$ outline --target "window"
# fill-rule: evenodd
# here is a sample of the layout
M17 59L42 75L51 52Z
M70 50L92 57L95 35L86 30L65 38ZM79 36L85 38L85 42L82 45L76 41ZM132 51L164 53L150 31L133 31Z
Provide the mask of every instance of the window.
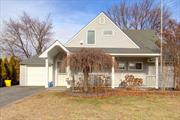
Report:
M107 36L111 36L113 33L113 31L109 30L107 30L102 33Z
M119 62L118 64L118 68L121 70L125 70L126 68L126 63L124 62Z
M95 44L95 31L94 30L90 30L88 31L87 40L87 44Z
M143 63L141 62L129 62L128 67L129 70L143 70Z

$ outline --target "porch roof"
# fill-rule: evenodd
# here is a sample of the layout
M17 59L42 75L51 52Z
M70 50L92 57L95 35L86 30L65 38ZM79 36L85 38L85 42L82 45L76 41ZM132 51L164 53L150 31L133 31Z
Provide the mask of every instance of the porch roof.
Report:
M107 53L114 54L125 54L123 55L128 54L126 55L131 54L138 54L136 53L141 54L159 54L159 50L150 49L144 48L145 49L131 48L99 48L101 49L105 52ZM67 47L67 49L71 52L76 52L80 50L81 49L83 48L79 47Z

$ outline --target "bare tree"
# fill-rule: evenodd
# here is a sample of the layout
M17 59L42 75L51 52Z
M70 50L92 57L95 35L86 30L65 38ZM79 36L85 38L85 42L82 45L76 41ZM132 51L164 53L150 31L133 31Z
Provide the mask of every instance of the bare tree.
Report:
M143 0L139 2L136 2L131 5L128 5L127 1L123 0L121 0L120 4L112 6L107 12L108 16L122 29L134 29L138 30L149 29L153 29L157 31L161 30L160 29L160 10L160 6L157 4L155 4L154 0ZM164 7L163 20L165 24L164 24L165 26L171 14L170 13L166 7Z
M117 5L115 5L107 11L108 16L121 28L126 29L128 29L130 26L129 21L130 23L130 10L126 2L124 1L126 0L121 1L121 4Z
M96 72L100 72L108 70L111 70L113 63L112 65L112 60L111 56L107 54L100 49L90 48L84 48L79 51L70 55L64 59L64 65L69 65L71 70L71 71L75 71L82 72L84 76L83 84L84 90L84 92L88 92L88 83L89 73Z
M174 69L174 84L175 88L176 88L180 89L180 23L175 22L177 21L172 20L171 19L168 23L166 28L164 29L163 34L164 39L163 44L164 52L165 52L169 55L169 59L171 59Z
M3 46L1 44L1 50L4 51L4 54L8 54L19 57L24 57L28 58L35 54L39 55L40 54L45 50L47 46L51 39L52 31L52 24L48 16L46 20L42 21L41 21L38 19L30 17L27 13L24 12L22 16L17 20L14 20L10 19L10 20L6 22L6 24L5 28L0 37L1 43Z

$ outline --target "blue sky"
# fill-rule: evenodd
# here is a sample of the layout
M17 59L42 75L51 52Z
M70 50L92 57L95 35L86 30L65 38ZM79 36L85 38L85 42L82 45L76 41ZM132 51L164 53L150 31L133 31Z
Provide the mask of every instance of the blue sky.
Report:
M40 19L44 19L51 12L51 16L53 25L54 39L57 39L64 43L67 41L77 32L85 25L91 20L99 13L102 11L105 11L113 5L118 4L120 0L0 0L0 19L1 31L3 28L4 22L2 21L7 20L11 17L11 18L15 19L19 16L22 15L22 12L25 11L29 14L34 17L39 17ZM172 17L177 20L180 21L180 0L164 0L164 3L169 7L172 12ZM137 0L128 0L129 4L134 2L137 1Z

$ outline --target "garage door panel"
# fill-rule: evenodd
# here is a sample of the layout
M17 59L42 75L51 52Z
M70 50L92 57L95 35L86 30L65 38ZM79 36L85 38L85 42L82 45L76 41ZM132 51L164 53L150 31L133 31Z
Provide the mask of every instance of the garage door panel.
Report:
M27 85L30 86L44 86L45 82L45 75L44 70L45 72L45 67L28 67L27 70L28 71L27 74L28 72L27 79Z

